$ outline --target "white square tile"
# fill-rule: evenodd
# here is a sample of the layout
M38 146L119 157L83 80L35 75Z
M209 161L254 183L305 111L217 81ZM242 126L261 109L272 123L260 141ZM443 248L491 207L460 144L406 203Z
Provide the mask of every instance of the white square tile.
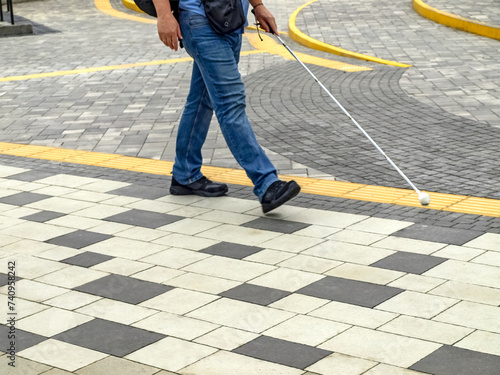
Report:
M405 291L376 306L376 309L429 319L459 302L458 300L445 297L436 296L427 294L410 291Z
M367 266L348 263L345 263L325 273L326 275L339 277L347 279L362 281L384 285L385 285L399 278L405 274L402 272Z
M2 177L2 178L18 174L29 171L29 169L22 168L5 165L2 165L2 167L0 170L0 177Z
M143 199L145 200L140 200L127 205L128 208L148 211L160 213L166 213L178 209L182 208L182 206L177 204L163 202L156 200L149 200Z
M500 334L482 331L475 331L470 335L466 337L462 340L454 345L461 348L462 348L484 353L487 353L498 356L500 355Z
M286 220L296 221L304 223L339 228L345 228L368 218L368 216L343 213L319 210L320 209L306 209L286 217Z
M82 250L94 252L115 257L125 258L132 260L136 260L161 251L165 249L165 246L159 245L148 242L116 237L114 237L83 248Z
M86 185L92 183L98 182L99 180L95 178L91 178L71 175L65 174L58 174L38 180L37 182L41 184L52 185L74 188L82 188Z
M181 216L183 217L190 218L194 218L198 216L211 211L210 209L205 209L200 207L184 206L183 207L172 211L168 213L171 215ZM166 197L175 197L170 195ZM181 196L177 196L178 199ZM183 196L186 197L190 197L188 196Z
M284 268L279 268L277 269L251 280L251 284L293 292L294 292L312 283L324 278L324 276L308 272Z
M235 349L242 345L247 343L253 340L259 336L257 334L237 329L226 327L220 327L194 340L195 342L213 347L230 351Z
M25 206L41 210L46 210L59 212L68 214L95 206L95 203L71 199L60 197L51 197Z
M156 266L153 267L148 269L137 273L133 275L133 277L139 279L159 283L163 283L169 280L181 275L186 272L164 267Z
M280 339L312 346L316 346L351 327L350 325L335 322L310 316L298 315L265 331L263 335L274 337Z
M176 372L185 367L202 359L217 351L217 349L171 337L167 337L130 354L125 357L127 359L170 371Z
M500 252L492 251L486 251L486 252L470 261L476 263L489 265L499 267L499 272L500 270Z
M375 362L348 356L338 353L334 353L308 367L307 370L323 375L336 375L340 374L345 375L357 375L364 374L369 369L375 366L377 363Z
M332 301L327 304L309 313L309 315L335 321L353 325L375 329L395 318L397 314L348 304L334 301Z
M186 235L194 235L201 232L215 227L219 225L218 221L213 222L205 220L201 220L200 218L185 218L185 219L163 226L157 229L174 233L178 233Z
M65 195L64 194L64 198L76 200L80 200L89 202L98 203L112 198L115 197L114 195L97 192L82 190L78 190Z
M498 318L500 315L500 307L480 304L471 302L464 301L459 303L435 317L434 320L457 325L496 333L500 333L500 319Z
M121 182L110 180L100 179L94 182L88 183L82 186L79 186L79 188L86 190L104 193L106 193L123 187L130 186L130 184L128 183Z
M168 249L149 256L142 258L140 262L148 263L154 265L158 265L176 269L178 269L207 258L211 257L211 255L202 253L195 251L188 250L176 248L170 248Z
M273 363L226 351L220 351L193 364L179 371L181 375L266 375L301 375L305 371Z
M33 209L25 207L16 207L12 209L10 209L2 210L0 205L0 210L3 216L15 218L20 218L38 213L41 211L39 210Z
M33 346L18 353L19 356L29 359L33 361L42 363L72 372L89 365L108 356L109 355L56 340L50 339L37 345Z
M280 251L268 249L265 249L244 258L246 260L253 262L262 263L272 265L279 263L287 259L294 257L296 254L292 253Z
M187 314L187 316L211 322L217 324L244 330L256 333L260 333L267 329L288 319L296 314L285 311L231 299L222 298Z
M290 252L298 253L306 249L310 248L323 242L325 240L308 237L299 236L291 234L283 234L278 237L272 239L268 241L261 243L259 246L271 249Z
M275 267L267 265L229 258L217 256L211 256L188 266L183 269L185 271L197 273L215 277L225 278L226 279L243 282L247 281L273 270Z
M415 223L410 222L395 220L379 218L371 217L348 227L348 229L358 231L374 233L385 235L389 235L414 224Z
M377 242L372 245L374 247L387 249L399 251L403 251L427 255L431 254L441 249L447 245L442 243L441 243L418 240L406 238L398 237L388 237Z
M129 276L136 273L153 267L151 264L125 259L118 258L114 258L107 261L98 264L89 268L93 269L98 270L105 272L127 276Z
M454 281L476 285L480 285L500 289L499 267L471 263L452 260L448 260L425 272L424 275L438 278L442 278Z
M131 210L128 208L115 206L111 205L103 204L97 204L99 205L94 205L84 209L82 209L74 213L75 215L92 218L97 219L103 219L115 215Z
M208 304L221 297L203 293L179 288L175 288L167 292L143 302L139 306L146 307L166 312L183 315L200 307Z
M224 241L236 243L251 246L257 246L265 242L281 235L280 233L250 228L236 226L232 225L223 224L219 226L198 234L199 237L207 238L218 241Z
M329 236L333 235L335 233L342 231L342 230L343 229L324 226L316 225L310 225L309 227L302 229L293 233L296 235L317 238L326 238Z
M407 290L426 293L447 281L442 279L425 276L410 274L408 274L388 284L390 286Z
M432 254L434 256L452 259L464 261L468 261L476 257L484 252L484 250L471 248L463 246L449 245Z
M379 364L365 373L364 375L429 375L423 373L410 370L399 367L392 366L384 364Z
M76 312L93 317L112 321L128 325L146 318L156 313L158 311L118 301L103 298L80 308Z
M306 314L330 302L329 300L298 294L290 294L290 295L279 300L269 305L271 307L301 314Z
M16 275L23 278L30 279L34 279L44 275L49 274L55 271L68 267L68 265L50 260L42 259L41 258L29 255L20 255L15 258L16 266Z
M466 283L448 281L429 292L432 294L468 301L497 306L500 306L500 290L488 287L479 286Z
M49 248L35 255L38 256L37 257L50 260L56 261L60 261L77 255L83 253L83 251L71 248L61 246L57 246L51 245ZM38 242L42 245L43 243ZM28 241L30 240L25 240Z
M52 273L41 277L35 280L44 283L59 286L65 288L71 289L80 286L84 284L98 279L108 275L108 273L76 266L70 266L57 271Z
M315 273L324 273L327 271L339 266L344 263L341 262L327 259L304 255L297 255L280 263L279 266Z
M57 247L54 245L45 243L33 240L26 239L22 239L15 237L18 241L7 244L2 246L2 250L10 253L30 255L36 255L38 258L44 252L48 250Z
M357 230L348 229L344 229L327 237L327 239L335 241L345 242L362 245L370 245L385 238L387 236L383 234L364 232Z
M2 234L7 235L18 237L22 239L29 239L42 242L60 236L70 233L74 231L74 229L61 227L43 223L33 222L22 222L22 223L6 228L2 229L1 232Z
M140 321L136 322L133 326L153 332L157 332L165 335L184 339L190 341L194 339L218 328L218 325L200 320L177 315L169 313L162 312L149 317Z
M30 280L26 279L22 279L16 283L16 289L21 293L22 291L22 298L32 301L37 302L41 302L54 297L68 292L67 289L54 286ZM6 284L6 286L0 288L0 292L7 294L8 289Z
M102 297L76 291L70 291L63 294L57 296L48 300L44 301L44 305L45 304L52 306L61 308L67 310L74 310L81 307L89 304L101 299Z
M26 300L22 298L16 297L15 303L16 303L15 309L18 314L18 318L23 317L28 317L32 315L40 312L49 308L50 306L43 304ZM1 316L8 317L7 312L13 312L9 308L8 304L6 303L7 299L2 297L2 299L5 303L0 304L0 312Z
M94 219L71 215L66 215L61 217L47 221L46 222L47 224L76 229L85 230L92 228L101 224L101 221Z
M214 245L220 242L209 239L203 238L176 233L173 233L160 238L152 242L159 244L171 247L176 247L184 249L198 251L213 245Z
M182 288L211 294L218 294L233 288L241 284L240 282L204 275L192 273L185 273L175 278L171 279L165 283L169 285Z
M330 340L319 346L320 348L344 354L377 362L381 362L406 368L410 366L438 349L442 345L421 340L401 336L358 327L354 327L334 337Z
M221 197L213 198L199 200L191 204L193 206L216 210L233 212L238 213L242 213L256 208L260 206L260 205L257 201L241 199L225 196Z
M223 212L214 210L197 216L197 219L212 222L228 224L239 225L244 224L250 221L255 220L255 216L248 215L234 212Z
M492 233L486 233L482 235L471 241L467 242L464 246L469 247L500 252L500 234Z
M471 329L425 319L424 319L401 315L397 318L380 327L379 330L404 336L412 337L444 344L452 345L466 336L470 334L473 330Z
M77 313L52 307L25 318L19 320L17 327L23 330L41 335L46 337L50 337L70 329L94 319L91 317Z
M326 241L303 252L303 254L345 262L360 264L369 265L394 253L392 250L382 249L360 245L348 243L332 241Z

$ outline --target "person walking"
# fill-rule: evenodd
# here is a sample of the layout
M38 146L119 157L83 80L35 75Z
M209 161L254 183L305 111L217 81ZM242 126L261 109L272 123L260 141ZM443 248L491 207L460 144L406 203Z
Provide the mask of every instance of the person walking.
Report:
M227 184L210 181L201 173L202 159L201 150L206 138L213 114L215 113L227 145L238 163L244 170L254 185L253 193L259 198L264 213L271 211L296 196L300 191L300 186L293 180L286 182L278 178L276 169L259 144L246 114L246 102L245 89L238 68L242 38L243 28L227 34L219 34L210 26L201 0L179 0L179 22L175 19L168 0L153 0L156 9L158 20L157 25L159 38L168 47L177 51L181 40L186 51L194 60L189 93L179 125L176 143L176 152L170 193L176 195L194 194L206 197L214 197L226 194L228 190ZM275 18L260 0L241 0L245 16L251 4L257 21L266 32L278 33Z

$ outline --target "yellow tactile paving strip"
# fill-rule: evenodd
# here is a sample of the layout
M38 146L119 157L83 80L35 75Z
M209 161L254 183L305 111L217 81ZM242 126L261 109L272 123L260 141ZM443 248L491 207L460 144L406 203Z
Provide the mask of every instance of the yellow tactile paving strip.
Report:
M301 44L313 49L331 53L337 55L363 60L369 61L377 63L399 67L411 67L411 65L383 59L346 50L317 40L307 35L298 29L296 25L296 18L300 11L319 0L311 0L294 11L289 20L289 34L292 39Z
M171 175L173 162L86 151L65 149L42 146L7 143L0 143L0 154L55 161L80 164L161 175ZM284 179L294 179L301 185L303 193L374 202L417 207L422 207L419 203L416 193L411 190L319 179L293 176L280 176ZM431 204L425 207L429 209L464 213L496 217L500 217L500 200L430 192ZM210 179L230 184L253 186L243 170L209 166L204 166L201 171Z
M500 40L500 26L491 25L472 20L437 9L428 5L421 0L413 0L413 7L418 14L433 21L444 25L450 27L494 39Z

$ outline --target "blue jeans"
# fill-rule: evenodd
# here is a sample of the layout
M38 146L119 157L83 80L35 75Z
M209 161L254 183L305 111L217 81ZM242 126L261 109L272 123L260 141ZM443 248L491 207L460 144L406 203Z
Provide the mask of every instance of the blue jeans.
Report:
M258 143L245 111L246 106L245 89L238 70L238 66L242 35L238 33L220 35L215 33L205 17L188 11L180 11L180 25L185 49L194 60L190 90L179 126L176 145L176 155L173 171L174 178L181 184L188 184L196 181L203 176L200 169L202 165L202 147L205 141L214 111L226 142L235 159L244 170L254 185L254 192L261 200L268 187L278 179L276 169Z

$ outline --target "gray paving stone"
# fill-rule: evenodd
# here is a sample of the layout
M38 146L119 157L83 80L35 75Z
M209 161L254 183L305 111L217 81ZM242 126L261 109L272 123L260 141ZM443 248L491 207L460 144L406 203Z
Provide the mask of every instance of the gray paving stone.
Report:
M299 230L306 228L311 225L300 223L283 220L276 220L269 218L258 218L258 219L242 224L242 226L250 228L272 231L289 234L291 234Z
M264 287L247 283L245 283L219 294L220 296L256 304L266 306L283 298L291 294L291 293L281 290L273 288Z
M246 257L264 250L264 248L253 246L244 245L233 243L223 241L216 244L203 249L199 251L203 253L237 259L242 259Z
M462 245L481 235L481 232L470 230L450 228L445 228L431 225L415 224L396 232L392 236L435 242L458 245Z
M110 238L112 238L112 236L94 232L82 230L78 230L67 234L53 238L45 242L52 244L76 249L80 249L93 244L101 242ZM94 253L87 253L88 256L82 256L85 260L78 256L83 263L87 263L88 260L87 257L91 257Z
M113 259L113 257L101 254L90 252L85 252L75 256L61 260L61 262L82 267L88 268L106 261Z
M369 266L416 274L421 274L438 265L445 261L447 259L438 257L406 252L399 251L370 265Z
M37 202L51 197L43 194L34 193L30 192L21 192L1 198L0 199L0 203L2 203L11 205L22 206Z
M122 213L110 216L103 220L114 222L142 227L155 229L165 225L173 223L180 220L184 219L184 217L173 215L163 214L149 211L134 209Z

